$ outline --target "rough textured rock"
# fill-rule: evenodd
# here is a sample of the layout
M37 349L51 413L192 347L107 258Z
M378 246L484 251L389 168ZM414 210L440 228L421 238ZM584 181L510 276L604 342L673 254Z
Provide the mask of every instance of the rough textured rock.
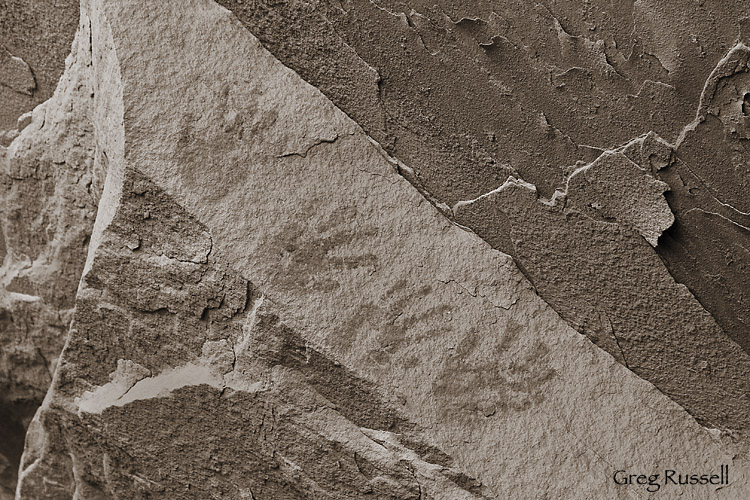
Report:
M51 97L65 68L65 59L69 52L78 23L79 0L1 0L0 5L0 145L5 134L13 135L17 118Z
M0 272L0 390L1 435L8 436L0 441L0 482L5 489L13 487L23 444L24 430L47 391L73 315L75 297L84 263L103 180L102 167L95 160L94 131L90 120L93 101L92 92L83 69L90 61L78 59L83 52L74 48L74 55L67 60L67 70L53 98L35 109L22 132L7 149L0 145L0 215L0 256L3 260Z
M685 5L681 2L539 2L530 7L521 2L435 2L374 0L366 2L253 2L221 0L272 53L329 97L389 153L408 167L408 177L442 211L513 257L544 299L577 329L685 407L702 422L717 426L728 411L745 414L733 427L746 430L750 411L747 395L750 261L746 200L750 157L746 150L747 49L743 42L750 34L750 9L745 3L729 1ZM574 219L559 219L556 230L568 236L574 247L548 248L550 240L533 233L534 244L518 249L519 240L535 223L516 211L525 196L466 210L466 201L477 199L503 186L510 175L532 186L547 203L560 200ZM737 398L722 401L736 409L711 408L717 403L705 387L728 382ZM658 290L681 290L680 283L700 301L661 302ZM717 346L735 372L696 367L714 359ZM592 227L617 233L618 245L600 233L603 246L588 241ZM685 389L681 370L694 371L707 381ZM685 318L643 329L652 316ZM691 318L713 316L696 336ZM640 272L657 273L649 286L639 284ZM616 340L636 338L640 346L629 357L630 343ZM686 338L690 349L673 349ZM656 247L655 251L639 243L644 238ZM666 198L673 216L660 196L667 189ZM612 268L613 250L620 264ZM717 225L723 237L711 235Z
M310 499L645 498L654 493L648 484L617 484L615 472L660 474L658 497L742 500L750 496L748 310L747 107L750 93L747 7L740 2L680 5L670 2L456 2L384 1L82 0L78 33L55 97L21 120L20 132L0 154L5 173L2 203L2 411L0 478L11 489L18 466L17 499L182 498ZM729 484L666 484L667 468L686 474L717 473L729 466ZM17 64L12 84L22 89L23 72ZM47 396L30 422L54 371Z

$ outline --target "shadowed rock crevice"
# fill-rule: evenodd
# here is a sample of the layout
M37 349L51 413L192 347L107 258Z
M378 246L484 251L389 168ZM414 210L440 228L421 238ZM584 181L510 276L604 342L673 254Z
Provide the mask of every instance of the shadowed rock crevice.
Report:
M26 434L26 429L36 411L38 403L19 401L4 401L0 409L0 458L0 498L11 498L15 490L17 472L24 447L24 438Z

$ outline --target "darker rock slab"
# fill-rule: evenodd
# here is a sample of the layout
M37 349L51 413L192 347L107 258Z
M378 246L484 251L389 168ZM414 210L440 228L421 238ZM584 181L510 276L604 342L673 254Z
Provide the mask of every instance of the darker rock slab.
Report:
M665 236L657 251L676 280L685 284L716 320L725 332L746 351L750 353L750 207L747 194L750 189L750 117L744 98L750 94L750 50L747 38L729 51L707 80L695 121L688 126L664 168L655 170L657 177L671 186L666 197L675 215L675 225ZM644 141L641 151L642 163L658 150Z
M548 198L563 181L565 166L593 160L601 150L652 130L673 141L690 118L711 64L724 54L715 48L708 64L690 52L685 64L701 65L701 71L677 80L652 54L650 31L631 3L594 2L590 9L551 2L473 2L457 5L453 2L392 1L303 3L221 0L273 54L329 97L390 153L414 169L427 191L450 205L491 190L516 171ZM725 28L736 35L736 21ZM654 7L669 12L672 6Z
M14 128L17 118L51 97L65 68L65 59L69 53L79 18L79 0L4 0L0 5L0 104L0 131Z
M746 376L750 367L750 357L734 342L725 335L713 319L691 295L685 287L673 281L658 256L648 250L648 244L633 231L612 223L594 220L574 208L544 204L529 185L510 181L504 188L457 210L457 221L471 220L474 214L501 214L509 220L513 255L522 265L542 296L549 300L566 320L625 365L679 403L705 425L731 428L747 431L750 421L747 396L750 389ZM495 238L495 225L475 227L479 235L489 240Z
M750 296L748 292L750 288L750 217L715 198L716 191L706 183L719 176L711 175L701 178L695 167L697 159L690 154L689 149L680 147L663 168L659 168L654 174L670 187L666 197L675 218L673 225L663 233L655 250L676 281L685 285L706 310L710 313L724 332L746 352L750 354ZM657 155L658 150L643 142L642 149L644 156Z

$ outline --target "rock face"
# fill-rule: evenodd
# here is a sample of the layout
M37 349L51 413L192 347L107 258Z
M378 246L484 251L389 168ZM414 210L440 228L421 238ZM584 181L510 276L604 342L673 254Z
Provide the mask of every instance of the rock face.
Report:
M91 62L79 60L80 52L74 46L74 54L67 60L67 70L52 99L36 108L21 132L9 148L0 147L0 215L0 256L3 260L0 275L0 415L0 483L12 493L23 445L24 431L48 389L72 319L77 288L85 261L104 177L100 159L95 156L95 135L92 123L92 91L86 76L80 69Z
M0 154L4 166L1 371L4 448L0 449L0 477L7 498L26 499L177 498L318 499L646 498L743 499L750 497L750 339L748 335L748 138L750 9L741 2L684 7L676 2L498 2L342 1L82 0L77 38L54 96L24 120L25 127ZM26 70L14 59L3 81L28 89Z
M79 0L3 0L0 4L0 145L7 146L7 141L17 134L16 122L19 117L51 97L65 68L65 60L70 51L71 44L78 25Z
M538 2L531 8L524 2L424 2L418 1L318 2L314 8L302 2L249 2L221 0L277 57L328 96L386 150L413 170L412 180L448 215L480 235L497 249L512 255L541 295L570 324L710 426L723 425L723 414L750 424L748 369L749 336L748 211L740 200L747 199L750 157L746 151L744 97L750 94L747 78L748 7L740 1L684 8L679 2L591 2L580 8L575 2ZM492 195L511 176L521 179L540 196L540 203L531 203L523 190L507 190L502 198ZM718 406L708 387L725 387L730 391ZM483 199L475 211L466 201ZM703 365L725 361L730 368ZM548 219L550 210L560 214L556 221ZM642 244L644 238L656 248L656 253ZM564 210L547 209L555 200ZM724 237L710 236L717 227ZM640 284L643 272L653 276Z

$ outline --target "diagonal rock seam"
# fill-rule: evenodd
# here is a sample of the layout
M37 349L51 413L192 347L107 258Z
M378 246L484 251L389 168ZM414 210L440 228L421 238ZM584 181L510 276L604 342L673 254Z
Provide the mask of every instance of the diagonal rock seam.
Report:
M566 179L566 185L564 190L556 190L550 199L541 198L537 201L543 204L553 206L560 201L564 207L567 202L567 193L571 180L590 169L596 163L608 155L621 155L627 163L637 166L652 182L658 191L662 192L669 189L666 183L653 177L653 174L625 156L624 152L636 144L652 137L653 133L646 133L615 148L602 150L598 157L585 165L577 167ZM400 175L405 178L413 185L437 208L453 222L455 222L455 213L457 209L470 205L473 201L459 201L451 208L439 201L422 185L412 169L396 158L392 157L367 131L363 130L368 136L372 142L378 145L381 152L388 157ZM705 107L704 100L706 90L711 82L716 86L718 80L716 76L717 72L732 56L747 50L743 42L737 42L719 62L709 76L704 85L704 91L701 95L701 104L696 112L696 117L693 122L683 127L676 142L671 144L656 136L653 140L674 151L684 139L685 131L695 127L700 121L701 110ZM655 212L661 214L663 220L651 230L645 227L646 231L640 233L652 246L656 246L658 237L671 226L674 220L674 215L662 196L657 196L656 201L662 205ZM508 181L499 187L475 199L482 199L492 194L497 193L510 186L522 186L536 192L536 186L510 176ZM616 352L620 354L620 361L625 364L625 353L610 320L610 331L614 341L615 352L610 348L604 349L617 358ZM678 397L676 401L684 407L706 425L715 426L716 422L710 423L700 411L685 402L682 398ZM670 397L675 395L674 391L666 389L657 383L657 387ZM456 223L460 227L477 234L468 224ZM726 338L724 332L719 333L731 345L736 345L733 339ZM643 372L637 373L648 380L654 380ZM705 313L710 314L696 298L692 295ZM660 165L656 170L668 166L668 162ZM514 257L521 270L525 267ZM744 428L747 423L739 423L740 428ZM581 331L580 327L568 321L575 327ZM398 17L395 13L389 11L390 15ZM529 278L528 272L523 272ZM543 298L550 302L543 294ZM742 390L736 394L743 394ZM729 207L736 211L734 207Z
M668 262L670 271L676 276L678 276L677 281L686 283L694 292L700 288L700 297L698 297L704 305L708 303L706 299L707 299L706 291L701 289L703 285L699 286L695 286L700 283L696 280L684 279L684 278L690 275L684 272L679 269L675 269L674 262ZM731 332L734 339L736 340L737 336L743 334L744 330L738 325L729 325L726 320L734 321L734 318L727 318L722 316L716 320L721 319L722 327L726 329ZM253 21L252 16L248 16L246 10L242 10L242 2L237 3L237 2L224 1L221 3L225 4L230 5L242 14L243 21L250 27ZM279 44L273 38L273 33L262 33L265 35L264 42L268 41L271 48L275 51L279 51ZM292 63L293 69L297 69L298 73L303 73L304 71L300 72L298 67L301 63L304 67L304 64L294 60L294 56L292 56ZM380 105L384 108L382 101L382 94L380 93L380 89L382 85L382 79L378 74L378 85L379 91L378 95L381 100ZM369 70L377 74L377 71L366 61L360 59L361 62L366 65ZM477 22L481 21L486 24L487 23L483 21L478 17L468 18L465 17L461 19ZM660 257L666 261L669 259L665 259L665 251L660 249ZM715 305L712 305L711 309L712 314L716 315L717 311ZM635 54L635 48L633 48L628 58L629 61ZM261 23L259 26L259 31L263 31L266 28L261 21ZM418 29L412 24L408 26L411 31L415 31ZM351 45L344 40L341 41L351 50ZM705 88L705 82L709 77L708 74L705 80L701 82L701 86ZM394 11L389 9L389 16L393 18L394 16ZM381 10L385 8L381 5L377 5L371 2L376 7ZM553 13L551 18L555 18L557 23L559 24L559 21ZM743 307L741 303L737 308L737 309L741 310ZM750 347L744 344L746 352ZM349 115L352 116L356 122L357 116L353 115ZM548 7L546 10L548 14L550 14L550 10ZM334 23L331 21L326 21L331 25ZM639 95L643 89L643 85L641 85L641 91L639 91ZM288 56L288 54L284 54L282 49L282 55ZM668 253L667 255L669 258L674 259L674 256L669 257ZM384 113L388 114L387 110L384 109ZM649 56L654 57L658 60L658 56ZM660 64L663 68L663 64L660 60ZM713 291L716 292L716 287L714 287ZM599 148L588 148L592 150ZM312 76L318 77L314 73ZM342 7L340 6L337 8L342 9ZM408 18L408 15L404 14L404 15ZM295 18L295 22L299 20ZM457 24L454 20L453 24ZM333 29L337 29L335 25ZM632 33L631 35L631 43L632 41ZM365 122L360 122L361 125ZM664 70L668 72L669 74L669 70ZM279 9L283 11L285 9ZM346 12L344 9L342 12ZM305 69L303 66L301 69ZM603 151L600 148L599 151ZM646 81L651 81L647 79ZM747 319L750 321L750 318ZM635 25L633 28L635 29ZM305 75L303 74L303 78Z
M87 270L91 279L101 279L96 276L100 271L97 271L97 259L106 254L107 247L106 249L107 240L105 239L111 236L107 236L102 240L104 234L111 229L113 222L113 218L117 217L117 212L113 212L106 207L106 203L116 203L112 200L117 197L113 195L115 194L119 188L122 191L127 191L127 189L122 187L122 182L130 182L127 177L133 173L128 170L118 172L116 168L112 168L109 173L107 181L109 188L105 190L106 195L102 197L102 204L105 205L102 211L103 217L102 215L101 222L98 216L97 218L98 234L92 240L92 244L90 248L89 257L87 264ZM386 431L371 430L370 428L360 426L361 432L374 442L380 442L380 446L387 450L389 446L391 446L400 453L412 453L409 447L405 447L398 443L393 443L392 441L397 438L394 434ZM412 460L408 473L413 477L417 485L417 489L416 493L418 498L421 498L423 494L423 486L418 478L418 474L424 475L428 473L420 461L415 464L415 460ZM442 276L437 280L446 283L454 283L472 297L481 296L484 300L488 297L477 291L479 287L474 287L464 288L459 279L448 276ZM591 450L595 450L595 454L603 460L605 459L601 458L607 456L607 452L600 455L601 450L603 449L601 443L596 443L592 444L583 439L576 437L576 440L586 444ZM26 476L26 481L27 487L31 478L30 474L37 466L41 457L34 458L32 454L27 460L32 460L25 470ZM309 150L316 146L311 146L306 149L295 149L299 151L304 151L304 154L296 153L291 153L291 156L296 160L306 160L310 157L312 157L319 152L314 153ZM157 307L158 304L161 299L158 297L148 298L148 300L156 301L156 306L150 306L146 309L153 313L161 314L159 311L167 310L171 315L174 311L169 311L169 306L165 309L162 307ZM219 311L224 303L223 298L215 303L216 307L213 306L202 308L197 315L202 317L204 312L209 311L208 314L213 315L214 308ZM77 468L74 462L72 469L76 478L76 493L74 494L86 495L85 490L78 490L79 485L83 483L79 472L76 472ZM238 352L235 347L236 342L232 341L230 350L232 359L231 364L232 370L236 369L236 364L238 361ZM197 264L189 258L185 259L176 258L177 265L184 265L189 267L193 264ZM397 173L412 183L410 179L402 173L411 170L407 168L396 168ZM212 235L207 232L209 244L209 253L211 253L214 247ZM260 303L257 308L253 305L251 309L253 318L258 311L258 308L262 307L264 298ZM498 306L493 303L494 307L505 311L510 309L512 304L505 306ZM170 392L170 395L179 394L175 397L181 397L181 395L187 393L183 390ZM449 211L451 209L444 204L437 207L439 211L445 213L446 207ZM75 426L81 424L68 424L72 426L65 432L75 432ZM151 483L158 484L145 477L141 477L141 480L145 483ZM110 375L105 372L100 370L101 374L98 378L103 379ZM60 408L56 408L53 406L47 408L55 410L49 413L52 415L57 411L63 410ZM283 466L294 470L295 464L291 463L287 463ZM463 231L467 229L461 225L450 220L449 222L453 225L459 226ZM358 125L356 134L365 134ZM143 250L139 247L134 248L130 248L131 251L136 252ZM392 164L401 164L398 160L393 159L393 161L388 161ZM114 410L107 410L107 415L114 415ZM576 436L576 433L572 430L567 430L571 435ZM347 140L341 141L341 138L333 140L337 142L347 142ZM152 398L145 398L141 401L145 403ZM494 251L490 252L494 254L504 255L504 254ZM70 345L66 347L66 351L70 352L71 347ZM247 308L250 301L246 301L244 308ZM366 136L367 140L373 141L372 137ZM225 396L223 388L222 387L221 396ZM514 303L518 302L519 298L515 297ZM125 154L121 152L122 158L125 158ZM429 193L427 193L427 198L430 202ZM119 83L123 86L127 85L127 83ZM58 369L58 375L55 377L60 377L60 372ZM137 382L136 382L129 390L139 383ZM420 467L416 471L412 467ZM202 4L193 2L196 6ZM69 447L74 447L75 445L68 444ZM46 418L53 419L51 415ZM632 495L638 493L628 492ZM354 131L349 135L354 136ZM217 15L216 13L212 12L212 15ZM425 190L418 190L422 193ZM85 295L80 296L85 299ZM614 328L612 328L613 334L614 336ZM307 340L305 340L305 345L307 345ZM429 464L429 460L424 462ZM321 141L325 143L330 141ZM376 176L381 174L372 174ZM592 354L592 356L597 356L596 354ZM201 8L209 8L201 6ZM159 255L167 255L162 253ZM513 267L511 263L509 267ZM307 351L307 347L305 347L305 351ZM116 404L113 406L121 406ZM356 467L360 467L358 463ZM140 477L135 475L132 477ZM474 498L473 496L466 498ZM690 424L685 424L689 427ZM281 154L288 158L288 156ZM182 208L180 204L177 205ZM171 395L170 398L165 399L172 399ZM234 16L231 17L235 20ZM93 391L96 392L97 388ZM74 452L71 456L75 455ZM107 219L109 215L109 221ZM115 278L109 278L110 280ZM107 459L105 458L105 464ZM72 460L75 462L75 458ZM382 155L382 150L380 152Z

